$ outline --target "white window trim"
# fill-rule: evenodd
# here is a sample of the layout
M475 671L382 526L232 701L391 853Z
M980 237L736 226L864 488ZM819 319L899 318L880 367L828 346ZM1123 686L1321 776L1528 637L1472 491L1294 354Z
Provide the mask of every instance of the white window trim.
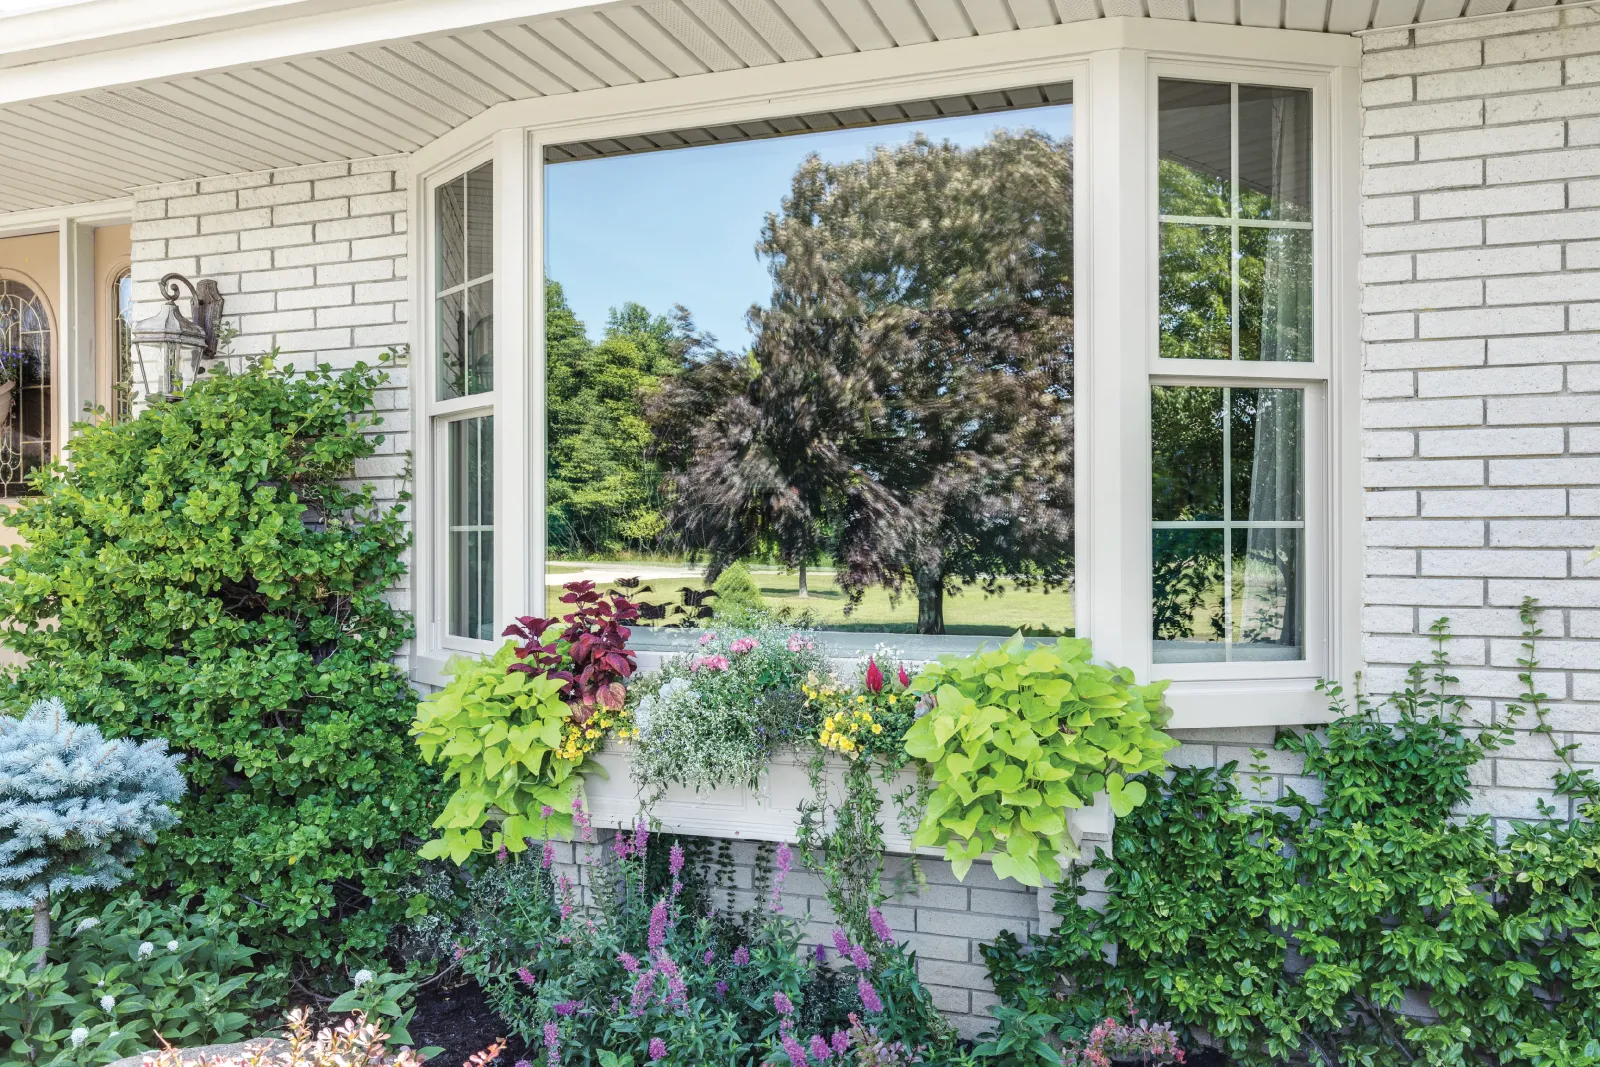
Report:
M1184 673L1151 669L1148 385L1181 370L1155 358L1155 299L1154 92L1156 72L1207 70L1210 78L1317 87L1318 187L1317 359L1314 364L1222 369L1240 384L1292 383L1326 395L1323 405L1307 400L1309 447L1315 409L1326 413L1323 501L1321 605L1307 604L1307 622L1323 629L1316 673L1344 675L1359 661L1359 478L1356 462L1356 224L1358 43L1344 36L1126 18L1095 21L501 104L415 153L412 170L413 403L428 431L417 434L417 649L412 658L412 679L438 685L446 656L495 648L495 643L444 639L443 488L437 421L492 409L496 417L496 629L521 612L542 610L544 591L544 442L539 427L544 405L542 183L544 146L835 108L1071 81L1074 101L1076 322L1078 575L1074 589L1078 633L1094 638L1097 654L1146 678ZM434 400L433 189L490 157L495 161L495 391L441 404ZM1176 727L1318 722L1328 715L1307 662L1284 675L1255 663L1212 677L1186 677L1171 687ZM1184 363L1183 377L1211 377Z

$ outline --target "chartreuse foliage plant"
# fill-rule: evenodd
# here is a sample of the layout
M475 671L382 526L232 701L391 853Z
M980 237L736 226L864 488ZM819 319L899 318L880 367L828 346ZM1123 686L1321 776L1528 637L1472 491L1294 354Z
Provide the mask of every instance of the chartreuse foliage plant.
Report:
M932 695L935 705L905 733L905 752L932 766L933 789L914 839L917 846L943 846L958 878L963 878L976 858L992 852L994 873L1033 886L1062 878L1058 856L1075 854L1064 811L1085 806L1104 790L1118 816L1125 816L1146 799L1146 786L1128 777L1165 768L1164 753L1177 744L1160 730L1171 715L1161 700L1166 682L1137 686L1129 672L1091 662L1090 642L1069 637L1030 648L1018 635L997 648L962 657L947 656L924 668L912 683L915 691Z
M133 418L78 426L68 466L55 465L33 476L33 493L6 518L22 542L0 554L0 616L6 645L27 660L7 672L0 696L13 707L60 693L75 720L136 741L164 738L184 760L190 790L178 810L181 821L135 864L136 876L148 889L207 900L211 911L237 924L246 942L312 969L351 949L361 958L383 945L406 908L400 889L416 867L415 845L436 809L436 777L416 760L405 733L416 699L394 658L410 630L409 620L385 596L402 576L408 535L399 504L381 503L378 489L352 480L382 443L372 403L387 374L364 364L340 373L324 367L297 374L268 358L238 373L208 373L177 402L156 398Z
M1140 1016L1171 1021L1207 1038L1243 1067L1307 1061L1321 1067L1495 1064L1510 1067L1594 1067L1600 1056L1600 784L1571 764L1572 749L1561 745L1546 818L1514 823L1499 836L1486 816L1462 817L1476 765L1526 731L1549 733L1535 679L1536 617L1526 605L1525 694L1491 725L1469 726L1474 711L1456 692L1442 643L1431 664L1413 666L1407 686L1380 706L1357 696L1353 707L1331 686L1336 719L1316 733L1284 733L1277 747L1301 754L1318 787L1268 804L1247 802L1231 764L1144 778L1152 799L1117 823L1115 849L1094 862L1110 898L1100 910L1085 905L1077 876L1055 896L1061 928L1024 945L1008 933L983 952L1003 1005L992 1048L1008 1048L1017 1067L1058 1063L1055 1052L1133 1000Z
M455 657L447 669L453 673L449 685L418 705L412 732L427 763L439 762L454 791L433 824L440 834L422 847L423 859L449 857L459 864L475 853L504 847L516 853L525 850L528 838L572 837L573 803L581 791L582 775L596 767L584 752L562 755L571 709L562 696L566 679L508 669L520 661L515 642L508 641L492 658ZM494 820L500 824L486 836L483 828Z

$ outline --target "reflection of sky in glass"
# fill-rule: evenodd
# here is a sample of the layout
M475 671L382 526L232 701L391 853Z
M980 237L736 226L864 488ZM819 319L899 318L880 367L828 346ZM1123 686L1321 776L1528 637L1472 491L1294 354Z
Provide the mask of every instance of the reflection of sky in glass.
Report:
M572 308L593 339L602 332L609 309L626 301L640 302L654 314L664 314L676 302L689 308L699 328L713 333L725 348L738 348L751 340L743 318L750 305L767 301L771 280L753 250L766 214L777 210L799 164L813 151L832 163L862 158L878 145L903 143L919 131L966 147L982 144L994 130L1034 128L1061 139L1071 136L1072 105L1050 107L957 117L547 165L545 172L547 277L562 284Z

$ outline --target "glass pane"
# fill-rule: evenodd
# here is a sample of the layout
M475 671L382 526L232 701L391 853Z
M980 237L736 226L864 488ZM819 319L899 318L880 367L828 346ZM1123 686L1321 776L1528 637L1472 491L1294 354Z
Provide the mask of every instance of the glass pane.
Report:
M1231 461L1231 518L1236 521L1287 521L1303 519L1302 462L1303 392L1298 389L1261 389L1236 387L1229 389Z
M475 394L490 391L493 387L494 351L493 320L493 281L473 285L469 291L466 342L467 394Z
M1231 564L1232 594L1229 659L1236 661L1296 660L1304 658L1303 639L1302 552L1303 530L1290 528L1254 528L1231 530Z
M467 332L466 305L466 292L458 291L436 301L438 366L439 370L439 399L453 399L467 394L468 385L466 355Z
M1246 360L1275 361L1311 361L1314 355L1312 233L1306 229L1270 229L1242 226L1238 230L1240 247L1239 270L1239 358Z
M1232 352L1232 232L1231 227L1165 223L1160 226L1159 302L1160 357L1176 359L1230 359Z
M1155 662L1188 662L1223 661L1226 657L1224 639L1227 633L1223 600L1224 577L1223 554L1224 531L1220 529L1156 529L1153 533L1152 619Z
M484 164L466 175L468 280L480 278L493 272L493 248L494 226L493 201L493 164Z
M0 495L17 496L26 491L25 476L52 458L53 418L51 371L53 360L53 331L42 301L30 288L15 280L0 279Z
M458 286L465 281L465 183L463 178L458 178L436 189L436 215L437 287L440 292Z
M1223 457L1224 451L1223 390L1208 387L1157 386L1152 388L1152 421L1153 519L1157 521L1188 521L1223 519Z
M564 581L579 573L640 592L654 622L692 626L762 612L835 630L936 635L1001 635L1072 631L1073 465L1072 106L1062 104L546 164L546 311L549 613ZM735 564L749 575L742 593L701 599L701 591Z
M111 401L111 414L113 419L119 421L131 416L134 395L132 333L134 317L132 274L124 273L116 281L113 294L116 309L115 330L115 362Z
M1239 89L1239 180L1240 218L1294 221L1311 220L1311 95L1310 90L1241 85Z
M1231 87L1227 84L1162 79L1159 83L1158 119L1159 167L1159 210L1162 215L1231 218Z
M448 426L449 504L449 632L453 635L481 640L493 640L494 610L493 479L494 473L493 416L486 416L453 422Z

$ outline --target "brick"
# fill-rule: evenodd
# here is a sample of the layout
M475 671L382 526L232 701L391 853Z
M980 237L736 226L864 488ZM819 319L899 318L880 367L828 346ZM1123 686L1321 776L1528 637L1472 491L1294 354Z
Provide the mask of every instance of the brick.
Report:
M323 243L302 245L278 249L274 257L275 265L282 267L319 265L347 261L350 254L349 244L345 242L327 242Z
M407 193L397 191L364 196L354 196L350 198L350 213L352 217L366 215L392 213L405 210L407 206Z
M214 233L203 236L171 239L167 245L167 254L175 256L186 255L210 255L237 251L239 242L237 233Z
M1433 71L1448 71L1463 67L1477 67L1483 62L1484 47L1481 41L1470 40L1414 48L1407 50L1363 57L1362 78L1379 78L1409 74L1423 74Z
M1483 581L1476 579L1448 578L1424 578L1410 579L1385 575L1381 580L1363 580L1363 599L1373 603L1426 605L1436 607L1477 606L1483 602Z
M1406 105L1366 111L1364 115L1364 135L1370 137L1483 125L1485 106L1481 99L1450 102ZM1589 111L1600 111L1598 107Z
M1368 253L1413 251L1476 246L1483 244L1484 222L1479 219L1462 219L1457 221L1418 223L1365 228L1363 232L1363 250Z
M289 270L270 270L250 272L244 275L241 280L242 288L246 291L261 291L275 293L280 290L303 288L314 284L314 274L310 269L301 268Z
M272 226L271 210L262 208L203 215L200 220L202 233L220 233L224 232L261 229Z
M378 258L404 258L408 251L406 238L402 235L393 235L385 237L370 238L351 241L351 259L360 260Z
M1565 318L1561 306L1545 307L1509 307L1489 309L1432 312L1419 315L1418 333L1422 337L1490 336L1504 334L1551 333L1560 332L1565 326Z
M1423 220L1539 212L1565 208L1565 187L1557 182L1549 184L1468 189L1422 194L1419 198L1419 217Z
M331 349L345 349L351 346L351 331L347 329L331 329L279 334L278 342L285 351L319 351Z
M1592 115L1600 112L1600 88L1584 87L1492 99L1486 102L1484 117L1487 125L1509 124L1560 117Z
M205 193L233 190L242 190L267 185L271 179L270 172L254 172L201 179L198 184L198 192Z
M1489 461L1489 481L1491 485L1564 485L1600 483L1600 458L1555 458L1551 459L1495 459Z
M1414 80L1408 76L1364 82L1361 88L1361 103L1364 108L1380 107L1386 105L1411 102L1414 98Z
M1367 635L1362 642L1363 655L1369 663L1409 664L1430 659L1434 649L1434 639L1429 635ZM1488 658L1482 642L1452 640L1449 648L1452 664L1483 666Z
M307 202L312 199L311 184L307 182L290 182L257 189L242 190L238 197L238 207L245 208L274 207Z
M1478 278L1364 286L1362 294L1362 311L1370 313L1417 309L1477 306L1483 304L1484 282Z
M1423 493L1421 499L1421 515L1428 518L1543 515L1563 515L1566 511L1566 495L1563 489L1486 489L1482 490L1431 490Z
M1600 304L1585 303L1571 305L1568 310L1568 327L1572 330L1584 331L1600 329Z
M1524 155L1503 156L1489 159L1486 164L1486 180L1491 184L1515 183L1587 177L1600 173L1600 148L1578 148L1565 151L1544 152Z
M1489 39L1483 43L1483 61L1488 64L1511 63L1526 65L1531 61L1555 57L1576 56L1600 52L1600 27L1575 28L1565 27L1546 32L1528 33Z
M1600 364L1580 364L1567 367L1567 386L1570 391L1577 392L1587 392L1600 391ZM1600 421L1598 417L1592 421Z
M1362 320L1362 339L1366 341L1410 340L1416 336L1415 315L1409 312L1399 314L1377 315L1363 315Z
M1591 361L1600 362L1600 334L1570 334L1556 337L1510 337L1489 339L1487 343L1487 361L1491 364L1556 363Z
M327 328L343 326L365 326L391 324L394 318L392 305L379 304L377 305L358 305L342 307L326 307L317 309L315 325L319 328Z
M285 331L309 330L316 326L315 312L310 310L277 312L243 316L240 325L241 330L246 333L275 333Z
M1369 548L1364 551L1365 573L1370 576L1391 575L1413 577L1417 575L1417 553L1415 549L1389 549Z
M1542 520L1498 520L1490 523L1490 544L1495 547L1581 546L1590 548L1600 544L1600 519L1546 519Z
M1492 19L1448 19L1418 26L1415 31L1418 44L1498 35L1559 25L1559 12L1549 9L1526 12L1506 13Z
M1535 366L1516 367L1504 366L1454 370L1427 370L1418 373L1418 395L1426 397L1494 396L1499 397L1514 394L1559 392L1563 386L1563 372L1560 366Z
M1362 145L1362 162L1370 167L1387 164L1415 162L1416 158L1416 139L1412 134L1389 138L1367 138ZM1372 186L1364 186L1370 190Z
M1475 486L1483 484L1485 474L1482 460L1453 460L1365 461L1362 466L1364 486L1371 488L1400 487L1434 487Z
M1367 256L1362 258L1360 266L1360 275L1362 283L1377 283L1407 281L1412 280L1413 274L1412 268L1413 256L1408 254L1385 256Z
M1465 250L1423 253L1415 256L1417 279L1473 277L1559 271L1562 267L1562 245L1551 243L1541 245L1484 247Z
M147 221L166 218L166 200L143 200L135 203L133 208L132 217L133 222Z
M1600 453L1600 427L1574 427L1569 432L1569 451L1575 454L1589 454Z
M1481 339L1452 339L1444 340L1371 344L1366 347L1366 366L1372 369L1413 369L1443 367L1459 367L1481 365L1485 360L1485 341Z
M176 217L182 215L202 215L234 210L237 206L237 192L228 191L201 195L177 197L168 200L168 217Z
M1411 163L1368 167L1363 171L1362 188L1364 194L1377 195L1483 185L1486 164L1480 159L1460 159L1431 162Z
M393 262L389 260L370 260L354 262L331 264L318 267L317 272L318 283L323 285L391 280L393 276Z
M1424 457L1448 457L1530 455L1558 455L1564 451L1564 436L1560 428L1493 428L1466 430L1425 431L1419 435L1418 454Z
M1486 241L1490 244L1513 243L1527 243L1544 240L1558 240L1565 241L1600 237L1600 211L1586 210L1527 216L1520 218L1493 218L1484 220Z
M1386 372L1378 372L1368 371L1362 375L1362 396L1367 399L1388 399L1413 397L1415 393L1414 375L1406 371Z
M391 217L386 215L375 215L346 219L342 218L319 224L316 231L316 239L320 242L384 236L394 233L395 228Z
M200 261L200 270L207 275L269 269L272 265L272 253L267 250L252 250L203 256Z
M1481 425L1483 420L1483 401L1473 399L1414 400L1402 403L1365 404L1362 411L1362 426L1369 428Z
M410 331L405 323L391 325L358 327L354 330L354 344L359 345L398 345L408 343L410 339Z
M365 303L390 301L397 302L406 300L409 295L408 287L406 281L387 281L389 282L359 283L355 286L355 298L357 302Z
M1487 422L1498 425L1519 424L1552 424L1593 422L1600 418L1594 398L1575 396L1548 396L1536 398L1490 397L1487 404ZM1559 366L1547 369L1559 371Z
M1368 521L1362 524L1365 545L1376 547L1397 547L1414 548L1427 546L1442 547L1481 547L1484 543L1484 524L1480 521L1413 520L1409 521Z
M1439 73L1425 74L1417 78L1416 90L1417 100L1435 100L1459 97L1491 96L1537 89L1556 88L1562 84L1562 65L1558 60L1496 67L1478 67L1466 70L1448 69Z
M374 172L318 180L313 183L313 199L320 200L364 194L387 193L393 190L392 170L381 170Z
M350 173L351 164L343 162L334 162L283 169L273 172L273 184L285 184L334 178Z
M1413 221L1415 217L1415 204L1414 197L1407 195L1387 197L1362 197L1361 212L1362 221L1369 226Z
M1600 298L1600 272L1567 271L1563 273L1521 277L1488 279L1485 287L1487 302L1492 304L1595 300Z
M1492 127L1423 135L1418 138L1418 160L1429 160L1476 156L1490 156L1504 153L1559 148L1566 144L1563 122L1552 121L1543 123L1530 123L1507 127Z
M131 240L135 242L145 242L159 239L189 237L198 234L199 219L194 217L166 218L133 222L130 228Z
M313 239L313 227L309 224L245 231L240 234L240 249L277 248L296 245L310 244Z
M349 173L358 174L386 171L393 172L398 186L403 188L404 170L409 157L404 154L393 154L391 155L355 160L349 164Z
M1469 551L1430 549L1422 551L1422 574L1426 576L1560 578L1567 574L1567 553L1556 551L1473 550Z
M1361 38L1363 53L1369 53L1384 50L1409 47L1412 43L1411 29L1405 28L1379 31L1366 34Z
M1371 518L1400 517L1413 517L1417 515L1417 493L1413 490L1378 490L1368 489L1363 492L1363 514Z
M1416 454L1416 442L1414 433L1407 431L1369 431L1362 434L1362 456L1368 458L1407 458Z

